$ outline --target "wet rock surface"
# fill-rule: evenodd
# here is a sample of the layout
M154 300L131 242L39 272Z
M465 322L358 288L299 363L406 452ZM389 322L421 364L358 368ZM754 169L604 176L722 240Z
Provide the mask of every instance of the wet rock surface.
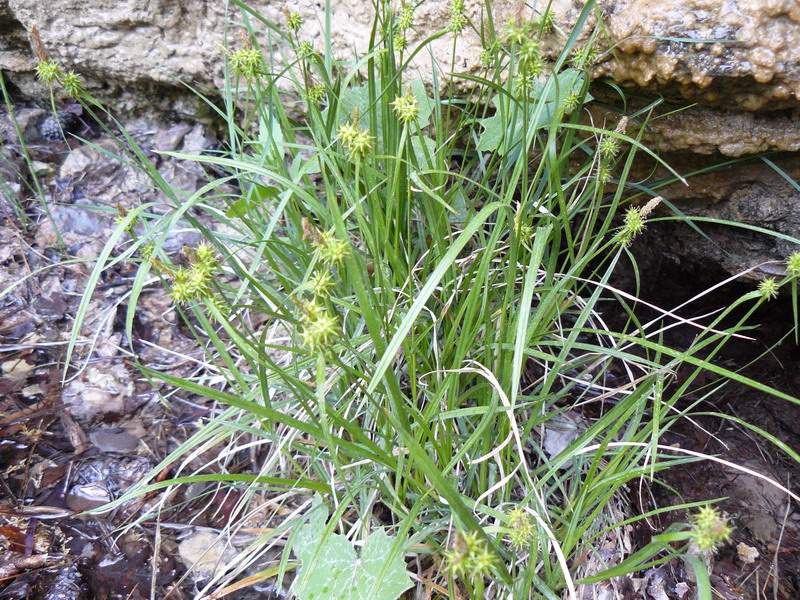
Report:
M619 83L639 89L654 91L671 98L737 110L778 110L796 107L800 93L800 7L792 0L661 0L657 1L615 0L599 3L613 56L597 67L596 76L609 76Z

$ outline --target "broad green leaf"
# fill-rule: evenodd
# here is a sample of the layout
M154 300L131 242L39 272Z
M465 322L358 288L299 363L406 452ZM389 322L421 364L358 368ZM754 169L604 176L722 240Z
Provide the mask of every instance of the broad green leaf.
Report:
M535 111L529 107L527 117L521 105L510 103L507 97L498 95L492 100L495 107L495 114L491 117L477 121L485 128L476 148L481 151L497 151L501 154L506 154L521 141L527 126L527 130L540 128L552 124L554 117L554 112L570 94L580 93L583 87L585 74L575 69L567 69L544 82L536 83L531 89L529 100L533 104L544 103L543 110ZM585 104L593 99L587 93L581 100L581 104ZM534 114L538 114L536 121L525 124L526 119Z
M394 549L398 541L381 530L375 531L366 540L360 555L346 538L339 534L325 535L327 511L319 508L321 503L316 498L309 521L299 529L293 547L302 567L295 584L295 593L300 600L394 600L412 585L401 553Z
M434 166L429 163L427 158L428 156L432 157L437 149L436 141L426 136L421 136L416 135L411 137L411 143L417 162L417 164L424 168L431 168Z

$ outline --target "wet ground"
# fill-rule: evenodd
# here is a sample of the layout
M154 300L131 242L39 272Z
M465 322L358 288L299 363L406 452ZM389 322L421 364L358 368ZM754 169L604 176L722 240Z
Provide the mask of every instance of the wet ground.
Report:
M132 339L126 339L124 324L128 289L137 265L123 262L104 273L79 336L73 368L63 373L67 342L92 262L65 262L65 258L96 258L113 229L117 212L144 201L165 202L138 171L120 165L103 152L116 149L99 127L76 114L75 131L100 148L48 135L47 110L21 106L16 114L43 189L44 204L31 199L30 181L20 144L5 143L0 169L4 181L0 235L0 589L0 600L194 598L214 571L214 559L228 560L248 539L216 548L216 535L231 519L238 497L203 485L149 493L101 515L81 514L119 496L173 450L218 409L202 399L151 386L129 363L134 351L144 363L182 377L196 373L201 352L181 323L159 282L147 286L141 296ZM720 552L713 567L713 585L721 599L800 598L800 512L784 495L758 478L719 463L703 462L673 469L643 494L631 493L624 511L634 515L660 506L727 496L720 505L735 527L733 542ZM757 426L794 449L800 448L800 410L797 405L731 385L702 402L695 421L671 432L667 443L714 455L798 489L799 465L744 426L709 414L722 411ZM209 129L197 123L128 122L133 137L149 152L165 179L191 193L206 181L201 169L154 154L158 150L202 151L217 142ZM615 587L608 599L689 600L691 583L681 563L651 569ZM756 332L759 342L736 342L720 360L731 369L748 364L791 327L791 309L785 299L770 304L755 320L768 326ZM748 374L793 395L800 394L797 347L787 341L746 370ZM653 280L672 282L668 290L644 290L648 300L671 306L708 284L703 278L653 265ZM276 598L286 595L265 581L236 591L235 598ZM175 256L200 238L188 227L176 229L166 249ZM647 522L631 534L640 545L668 524L668 518ZM160 519L136 522L144 507L167 506ZM17 139L8 115L0 115L0 133L5 141ZM216 469L213 447L190 466ZM709 298L693 310L702 311L726 303L725 295ZM226 463L229 472L248 471L247 456ZM674 344L690 343L690 331L673 330ZM204 562L205 573L187 573L187 563ZM162 470L160 480L175 474L170 468Z

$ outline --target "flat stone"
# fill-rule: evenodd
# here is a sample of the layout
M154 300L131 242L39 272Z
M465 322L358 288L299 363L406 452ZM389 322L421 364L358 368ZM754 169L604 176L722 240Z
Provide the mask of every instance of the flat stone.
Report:
M180 542L178 550L181 559L187 567L198 573L213 575L227 569L227 565L238 556L237 551L215 532L207 530L198 530Z

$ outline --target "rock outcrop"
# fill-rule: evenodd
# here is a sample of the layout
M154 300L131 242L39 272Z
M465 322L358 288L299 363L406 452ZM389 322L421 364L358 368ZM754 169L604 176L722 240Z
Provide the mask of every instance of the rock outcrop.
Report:
M603 21L596 41L602 53L591 74L600 82L610 80L634 97L665 99L648 129L647 140L680 164L693 165L691 156L701 156L705 166L713 159L744 158L765 152L800 152L800 4L795 0L599 0L589 28ZM0 66L24 94L48 96L32 75L36 60L27 36L35 26L48 53L66 69L84 74L93 93L125 110L146 100L162 109L191 112L196 106L179 82L212 89L222 85L225 41L235 48L245 19L263 34L263 47L269 48L268 29L256 14L273 23L284 23L287 11L297 11L305 18L299 37L323 48L324 3L318 0L251 0L247 12L214 0L0 0ZM760 189L724 187L731 195L719 199L719 190L694 181L679 191L664 190L689 211L699 210L703 215L736 218L760 214L765 202L782 208L770 214L787 216L797 199L797 187L763 162L754 167L743 162L728 170L728 181L757 181ZM344 58L367 48L373 3L360 0L332 0L332 47L337 57ZM445 73L454 60L455 71L479 73L481 48L478 33L468 28L455 45L448 34L431 45ZM447 25L449 0L427 0L416 9L414 28L408 40L411 47ZM778 259L776 251L742 244L732 252L738 259L722 261L733 272L768 259ZM510 20L530 18L530 9L520 0L491 0L492 17L498 28ZM553 0L561 35L570 29L586 0ZM800 237L797 223L771 217L760 224L779 229L789 236ZM467 0L468 14L476 27L485 22L484 0ZM709 256L702 238L681 250L688 255ZM422 78L432 81L428 56L418 64ZM778 249L784 253L791 245L786 240ZM608 85L606 100L616 99Z

